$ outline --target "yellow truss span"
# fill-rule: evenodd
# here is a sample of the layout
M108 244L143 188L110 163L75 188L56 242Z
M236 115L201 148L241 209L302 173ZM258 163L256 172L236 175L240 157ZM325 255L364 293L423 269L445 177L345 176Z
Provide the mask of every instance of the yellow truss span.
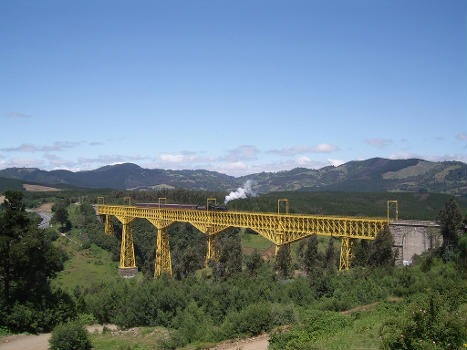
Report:
M159 229L166 228L175 222L188 222L204 233L208 235L208 258L216 258L216 253L210 243L215 241L215 236L220 232L230 227L250 228L278 246L291 243L314 234L331 236L344 238L341 250L341 269L348 269L349 264L351 244L348 239L366 239L373 240L379 231L383 230L389 223L388 219L378 218L366 218L310 215L298 214L285 214L231 211L211 211L180 209L153 208L132 206L110 205L98 204L97 209L98 215L113 215L125 225L130 223L132 219L139 218L147 219ZM167 241L163 250L158 243L158 253L171 257ZM156 269L160 274L161 270L156 261ZM165 260L164 265L171 264ZM169 272L168 266L164 271Z

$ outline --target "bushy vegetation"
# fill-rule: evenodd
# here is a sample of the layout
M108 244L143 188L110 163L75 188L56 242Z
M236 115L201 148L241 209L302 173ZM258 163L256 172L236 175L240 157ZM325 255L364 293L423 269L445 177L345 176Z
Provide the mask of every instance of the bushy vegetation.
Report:
M51 290L49 280L54 277L63 267L64 255L60 250L54 247L46 232L38 229L36 221L32 220L26 215L21 192L5 192L6 199L0 221L0 325L14 332L22 331L37 332L49 330L58 323L65 321L75 316L76 313L72 299L60 290Z
M280 249L276 265L265 262L256 250L249 257L242 254L239 229L226 230L218 238L220 259L205 269L206 237L189 224L179 223L170 226L169 233L174 276L153 280L155 244L158 231L148 222L139 219L132 223L137 267L144 273L131 280L119 278L117 274L85 283L79 281L84 278L76 273L71 297L41 282L36 290L50 290L36 299L32 296L21 299L17 291L29 284L13 283L10 289L13 302L2 302L2 326L13 331L39 331L49 329L76 316L76 312L90 316L100 323L113 323L124 329L135 327L150 327L165 330L157 338L158 346L165 348L183 347L189 344L208 344L231 338L256 335L286 325L291 327L274 331L271 337L271 348L277 349L346 348L366 343L390 349L409 349L424 345L433 349L456 348L465 340L464 328L467 300L465 273L466 235L461 231L460 217L448 202L446 227L455 227L455 234L449 231L449 237L455 237L448 249L433 251L415 259L415 264L409 267L395 266L390 231L381 232L374 242L360 241L354 245L353 269L338 273L338 244L331 238L319 250L317 237L313 236L296 244L296 252L288 247ZM100 254L104 249L112 253L114 260L118 260L122 226L113 218L115 236L104 235L104 224L97 220L88 198L80 198L79 204L74 204L72 197L56 198L56 208L64 207L72 227L66 234L79 244L68 253L79 254L79 260L86 265L92 255L115 270L116 263L110 262L110 253ZM50 268L43 275L48 282L63 266L63 256L57 253L45 232L30 228L51 253L58 265L40 263ZM161 191L174 202L203 203L206 193L178 191ZM361 305L378 305L366 315L363 311L342 313ZM113 191L108 201L121 202L125 191ZM154 201L155 193L137 193L139 201ZM343 339L358 339L359 343L345 343ZM54 244L62 245L66 237L60 237ZM27 221L21 215L14 222ZM297 268L301 270L300 276L293 276ZM427 319L423 310L431 316Z
M336 312L313 310L306 310L303 317L302 324L284 332L279 331L272 334L270 341L272 349L294 350L307 349L311 349L310 345L322 337L326 335L332 334L341 329L347 327L351 324L351 319L348 317Z
M427 349L456 349L460 348L466 338L465 315L465 305L460 307L459 302L463 300L450 299L448 295L440 295L438 291L434 291L424 295L418 295L409 303L401 314L384 322L380 332L384 349L418 349L422 350Z
M49 342L50 345L49 350L90 350L92 347L88 334L87 330L84 328L83 324L77 321L74 321L62 324L55 327L51 335Z

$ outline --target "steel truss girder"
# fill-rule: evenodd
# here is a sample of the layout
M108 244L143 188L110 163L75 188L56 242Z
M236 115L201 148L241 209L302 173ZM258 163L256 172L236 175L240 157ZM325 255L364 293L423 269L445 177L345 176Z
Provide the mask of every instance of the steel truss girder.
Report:
M209 263L209 260L214 260L212 261L218 262L220 257L220 253L218 245L218 233L216 234L208 235L207 238L207 250L205 260L205 267L208 267Z
M114 231L112 222L110 220L110 216L108 215L106 215L105 224L105 234L108 235L114 235Z
M212 260L218 262L220 255L219 248L217 242L219 233L230 227L228 226L218 226L207 223L206 224L195 222L196 223L190 222L193 226L203 233L207 235L207 250L205 260L205 267L208 267L209 260Z
M379 232L389 225L388 219L306 215L300 214L286 214L226 211L204 211L198 210L154 208L130 206L106 205L102 204L97 206L99 215L114 215L123 223L125 232L125 220L131 221L136 218L145 218L158 228L158 237L159 265L156 258L156 270L158 265L161 271L171 272L170 251L168 240L168 235L162 234L173 222L188 222L204 233L208 235L208 252L205 260L218 258L215 241L218 233L229 227L249 228L255 231L278 246L291 243L315 234L338 237L342 237L340 260L340 270L347 270L350 266L352 239L366 239L373 240ZM131 241L132 255L127 247L124 252L123 234L122 242L121 267L123 255L126 266L131 263L128 256L132 256L134 266L133 239L130 231L129 236L125 235L125 242Z
M350 269L351 250L354 242L351 238L345 237L343 237L341 243L340 258L339 271L346 270Z
M136 267L134 251L133 238L131 227L131 222L136 218L128 216L116 216L118 220L122 223L122 239L121 243L120 264L119 268L132 268Z
M285 246L288 251L288 254L290 254L290 245L291 244L287 243L283 245L275 245L274 249L275 247L274 254L275 258L277 258L278 253L281 247L284 246Z
M154 274L154 278L160 277L163 273L167 273L168 275L172 276L172 271L171 256L168 231L168 226L164 227L158 228L156 253Z
M166 273L172 276L172 271L171 256L168 229L174 222L172 221L152 219L148 219L157 229L156 254L154 269L154 278L159 277L162 273Z
M280 245L293 242L309 236L313 234L374 240L377 233L388 225L388 220L381 218L364 218L291 214L262 213L254 212L237 212L231 211L223 212L180 209L170 209L129 206L103 205L98 205L98 214L101 214L158 220L163 220L169 222L189 222L196 227L232 227L251 228L275 244Z

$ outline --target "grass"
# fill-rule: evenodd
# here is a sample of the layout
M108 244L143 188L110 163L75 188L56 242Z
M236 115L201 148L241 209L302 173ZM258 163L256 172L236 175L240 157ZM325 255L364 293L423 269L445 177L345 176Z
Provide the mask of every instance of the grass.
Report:
M86 232L82 229L76 227L77 220L81 215L80 210L78 205L72 204L68 207L69 220L73 223L72 229L66 233L66 237L60 236L55 243L66 252L69 258L64 265L64 270L58 273L56 278L52 282L52 287L59 287L71 294L77 286L82 289L90 288L104 281L111 280L115 278L120 278L118 272L118 262L112 261L112 253L101 248L95 244L91 244L88 249L82 249L83 242L86 241Z
M295 347L300 349L341 350L370 350L380 349L381 343L379 332L383 323L398 312L401 306L398 305L402 299L396 298L388 298L388 300L377 303L376 307L364 308L360 308L362 311L356 311L347 316L352 321L346 326L341 328L330 325L328 331L321 331L312 338L315 340L300 340L300 334L305 335L303 332L307 327L301 324L293 326L283 333L292 332L295 334Z
M60 237L56 242L61 247L65 250L70 258L65 263L64 270L58 273L56 278L52 282L53 286L59 287L70 293L77 287L84 288L88 288L103 281L119 278L117 267L118 263L113 261L111 253L93 244L87 249L80 250L77 244L64 237Z
M326 236L322 236L318 235L318 252L322 254L324 254L325 253L328 246L330 237ZM296 242L291 243L291 252L293 261L298 261L298 252L300 241L296 241ZM340 244L341 243L337 241L333 243L336 250L336 254L339 254Z
M150 350L163 348L163 344L164 340L169 338L169 331L163 327L138 327L123 331L105 331L101 333L94 333L90 335L90 337L94 350L106 350L110 349L114 350L125 350L129 349L136 350Z
M388 313L391 313L395 311L387 311L393 309L393 303L386 302L381 304L380 304L373 310L353 313L350 317L354 319L351 326L344 328L325 337L317 341L313 346L318 349L333 349L338 350L357 349L359 350L380 349L380 344L379 331L382 325L389 317Z
M128 330L121 330L113 331L107 330L101 333L97 332L91 334L90 337L93 348L93 350L125 350L129 349L136 350L148 350L172 348L170 345L163 344L170 339L170 333L168 329L163 327L136 327ZM216 343L211 343L195 341L177 349L184 350L194 350L209 349L216 346Z
M253 234L244 232L244 231L240 233L242 248L257 249L260 254L273 245L271 241L270 241L258 234Z

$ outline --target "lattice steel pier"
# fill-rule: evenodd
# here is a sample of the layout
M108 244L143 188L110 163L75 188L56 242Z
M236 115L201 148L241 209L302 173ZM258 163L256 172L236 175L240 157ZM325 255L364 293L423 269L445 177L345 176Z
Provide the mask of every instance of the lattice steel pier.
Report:
M120 261L120 269L136 269L133 242L130 224L136 218L148 219L158 230L155 267L155 278L164 273L172 274L168 229L174 222L188 222L207 235L208 246L206 260L206 264L209 259L217 260L219 256L215 242L219 233L230 227L249 228L255 231L278 246L291 243L315 234L337 237L341 237L340 270L347 270L350 266L352 239L375 239L377 233L390 224L386 218L366 218L311 215L249 212L200 210L180 209L97 204L97 211L99 215L115 216L123 225L121 256ZM112 232L110 221L106 218L106 233Z

